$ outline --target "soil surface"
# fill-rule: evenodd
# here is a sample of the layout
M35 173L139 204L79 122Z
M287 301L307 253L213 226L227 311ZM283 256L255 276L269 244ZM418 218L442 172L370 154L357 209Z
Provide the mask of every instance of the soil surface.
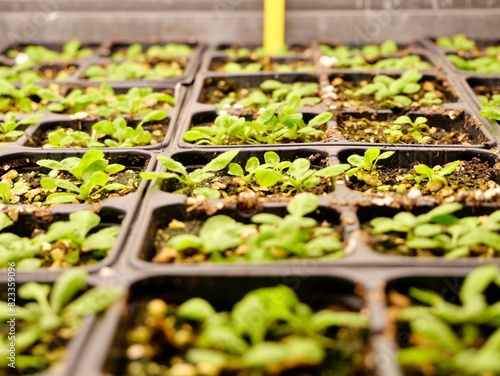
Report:
M362 95L356 98L354 96L345 94L346 90L354 92L357 90L370 83L368 80L358 81L348 81L341 77L335 77L330 83L333 87L333 94L327 104L333 106L337 109L346 109L365 110L383 108L392 108L397 109L402 107L389 99L380 102L375 100L374 95ZM442 103L449 103L455 101L451 89L446 81L434 80L420 80L421 88L417 93L406 95L414 101L409 108L416 109L423 107L431 107L428 105L420 104L418 101L427 93L431 92L435 93L436 97L442 100ZM438 107L442 105L432 105Z
M323 141L330 142L345 140L357 142L404 144L420 144L407 130L409 125L402 125L403 136L398 139L391 138L389 134L384 134L384 130L388 129L392 126L395 119L390 117L387 120L382 116L379 120L377 114L367 117L354 116L349 114L340 114L337 118L337 126L328 129ZM479 126L472 118L467 117L462 127L463 131L453 130L433 126L426 130L419 130L423 137L430 137L427 141L421 144L444 145L466 145L479 144L466 132L473 127Z
M448 182L448 186L440 182L429 182L426 178L419 184L413 180L403 178L409 174L419 176L412 168L419 163L414 163L409 167L394 167L378 166L377 170L379 174L380 181L384 187L381 189L367 184L363 181L359 181L356 177L351 177L347 184L348 188L358 191L367 193L390 192L406 194L412 190L417 190L424 196L429 196L441 200L454 197L454 201L468 201L478 197L477 191L484 191L500 187L498 183L500 176L500 162L492 166L486 161L482 161L475 157L468 161L462 161L461 165L453 172L445 177Z
M476 95L482 95L486 96L489 100L491 99L493 95L499 95L500 93L500 85L489 86L487 85L478 85L474 87L473 88L473 92L474 91Z
M62 80L70 78L73 74L77 71L78 67L74 65L69 65L65 67L61 66L44 66L34 69L38 75L42 80Z

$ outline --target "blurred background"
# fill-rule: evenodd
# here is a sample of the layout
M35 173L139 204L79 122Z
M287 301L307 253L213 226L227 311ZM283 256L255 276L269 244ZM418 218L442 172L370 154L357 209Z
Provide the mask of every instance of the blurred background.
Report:
M38 0L0 0L0 39L4 45L16 41L59 41L77 37L87 40L100 40L104 38L137 39L159 38L168 40L192 38L207 42L259 40L262 36L262 0ZM395 39L401 41L424 36L452 35L461 32L472 38L500 37L500 0L287 0L286 37L287 42L311 40L315 38L362 42L373 40Z

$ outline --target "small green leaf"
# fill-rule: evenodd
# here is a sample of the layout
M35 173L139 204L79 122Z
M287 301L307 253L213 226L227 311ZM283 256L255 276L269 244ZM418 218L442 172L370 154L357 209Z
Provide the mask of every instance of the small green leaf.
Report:
M200 249L203 245L203 241L197 236L190 234L181 234L173 237L168 241L167 245L173 248L178 251L182 251L186 249Z
M86 280L88 276L88 272L76 269L63 273L56 281L51 291L49 302L53 312L57 314L85 285Z
M366 318L355 312L337 312L329 310L323 310L317 312L312 316L310 324L310 328L314 331L319 332L324 330L332 326L345 327L351 327L368 328L368 321Z
M244 172L242 167L239 164L235 163L230 163L229 166L229 174L232 175L242 177L244 176Z
M314 127L315 126L321 125L327 123L333 116L334 115L330 112L324 112L316 116L308 122L308 126Z
M482 294L486 289L500 274L499 269L497 265L486 265L476 268L470 272L464 282L460 291L460 298L464 306L469 301L475 297Z
M179 306L177 311L180 316L186 319L201 322L205 321L216 313L214 309L206 300L199 298L193 298L188 300Z
M104 287L95 287L93 288L74 300L65 307L62 312L62 315L74 315L81 317L98 313L106 309L123 295L124 291L120 288Z
M270 187L275 185L280 181L282 180L282 176L279 172L274 170L264 169L265 170L260 170L256 171L255 175L255 179L260 186L265 187Z
M309 193L300 193L288 204L287 209L289 213L295 216L302 217L307 214L311 213L317 209L319 202L318 198L316 195Z
M223 153L218 156L210 161L206 166L204 166L202 170L206 172L216 172L221 170L225 168L234 158L239 152L239 150L232 150Z

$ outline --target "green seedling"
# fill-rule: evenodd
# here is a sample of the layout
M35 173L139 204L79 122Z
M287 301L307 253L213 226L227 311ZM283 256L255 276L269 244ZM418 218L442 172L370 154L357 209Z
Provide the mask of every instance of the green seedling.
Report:
M447 59L460 70L470 71L474 72L483 73L492 73L496 74L500 73L500 60L495 56L484 56L471 59L465 59L459 56L450 54L452 55L447 55Z
M60 161L50 160L40 160L36 162L40 166L59 171L66 171L73 177L69 179L63 178L57 178L48 176L41 179L40 185L45 189L50 190L57 188L66 191L62 192L51 193L45 200L46 204L53 204L70 203L82 201L88 202L104 191L108 192L124 190L128 186L118 183L108 183L109 176L123 170L125 166L118 164L109 164L102 151L98 150L92 150L84 154L82 158L74 157L66 158Z
M423 97L418 100L419 103L423 105L429 106L434 105L438 105L443 103L443 100L437 96L438 95L434 92L426 92Z
M32 83L24 84L19 87L19 88L4 79L0 79L0 113L16 112L28 114L44 110L50 102L62 99L62 97L49 89L33 85Z
M77 334L85 317L99 313L105 310L123 295L123 289L114 287L94 287L84 291L88 273L82 270L73 270L62 274L52 286L29 281L18 288L17 293L19 301L16 305L16 368L22 372L35 370L41 371L57 365L63 359L65 343ZM0 319L5 327L10 319L9 313L11 309L10 303L3 301L0 305ZM8 353L11 340L7 339L9 334L3 331L0 335L0 348L3 353ZM7 356L0 359L0 367L8 367L9 361ZM21 299L27 302L23 306Z
M152 111L135 127L128 126L126 120L122 118L118 118L113 121L103 120L92 125L92 135L85 132L68 129L59 129L48 134L48 141L51 146L60 147L72 147L77 146L89 148L114 147L132 147L144 145L149 145L152 137L150 132L142 128L143 124L155 121L161 121L167 117L167 113L163 111Z
M248 48L243 47L241 48L228 48L223 51L230 57L238 59L244 59L254 57L252 56L259 57L268 57L269 55L263 47L258 47L252 50ZM284 44L278 51L276 54L281 56L293 54L293 51L289 50L288 45Z
M92 50L89 48L82 48L81 42L77 40L71 40L64 44L61 52L51 50L43 46L37 45L30 45L25 47L22 52L15 50L11 50L7 51L7 54L10 58L19 59L21 53L27 55L27 60L37 64L42 63L73 60L81 58L86 58L92 56Z
M353 167L345 172L347 177L355 176L360 181L362 181L369 185L377 187L383 185L377 171L377 163L381 160L389 158L396 152L392 151L381 152L379 148L374 147L365 151L364 156L361 156L356 154L349 156L347 160L349 164L353 166Z
M379 45L372 44L363 46L362 48L350 48L346 46L337 46L333 47L325 44L320 44L319 49L324 55L336 58L337 62L333 65L338 68L350 68L355 69L370 66L369 60L370 61L380 58L381 56L385 56L397 53L398 47L394 41L388 40Z
M367 347L363 343L368 324L366 317L362 314L345 310L334 311L326 308L315 312L311 307L301 302L293 290L285 285L256 289L245 294L229 311L219 312L206 300L199 297L192 298L179 305L159 299L150 300L141 312L141 319L127 335L127 348L143 348L154 338L157 349L169 344L181 355L176 358L169 356L160 363L173 375L184 375L201 367L211 370L212 374L221 374L231 373L259 375L276 374L294 373L305 368L319 372L332 368L339 370L336 375L343 376L353 374L360 364L353 359L364 356ZM129 367L141 371L159 366L156 349L140 357L128 360ZM342 347L341 332L348 333L352 346ZM178 325L181 323L190 336L182 343ZM168 330L179 340L173 342L165 335ZM166 331L161 331L157 322L165 322ZM138 333L146 333L142 338Z
M330 166L320 169L311 169L311 165L309 160L305 158L298 158L292 162L288 161L280 161L279 155L274 152L267 152L264 154L265 164L260 164L259 160L255 157L250 158L245 165L245 172L240 165L233 163L229 164L229 174L235 176L242 178L246 185L252 184L254 180L261 187L271 187L280 184L280 190L289 194L303 192L308 189L311 189L328 179L332 182L351 166L344 164Z
M325 132L317 128L330 121L333 113L325 112L314 117L306 124L303 119L303 114L297 112L301 105L301 100L297 95L293 95L282 105L276 103L269 106L256 120L248 121L243 117L232 116L228 114L220 114L211 126L195 126L184 134L184 140L191 143L215 145L261 144L272 144L290 142L308 142L319 141ZM274 113L279 106L278 114Z
M222 71L228 73L253 73L261 71L263 68L263 64L258 62L245 63L229 62L222 66Z
M314 212L318 207L318 197L308 193L300 193L292 200L287 207L289 214L283 217L267 213L263 213L253 216L251 220L255 225L244 225L225 215L217 215L208 219L201 228L199 234L182 234L174 236L167 242L167 246L180 253L194 249L203 254L211 261L220 262L226 262L242 260L257 262L291 258L323 258L334 259L343 257L344 246L338 234L332 227L322 226L315 220L305 216ZM227 251L235 251L232 255L228 255Z
M153 109L159 107L169 107L174 105L175 101L171 95L161 92L153 92L153 88L142 88L136 87L129 89L125 94L117 94L107 83L103 83L98 90L94 88L85 90L79 89L72 90L66 97L62 97L48 105L47 109L52 112L59 113L63 112L73 114L83 112L93 115L97 115L106 118L115 117L121 114L133 116L146 116Z
M414 170L418 175L407 174L404 178L408 180L413 180L419 184L425 181L428 188L433 192L439 191L444 186L448 186L448 182L445 176L452 174L460 165L462 161L455 161L448 163L443 166L437 165L432 168L424 164L419 164L414 166Z
M119 51L112 54L111 57L116 60L134 60L138 61L159 60L167 60L175 57L184 56L188 56L192 54L193 50L189 45L170 43L163 46L159 45L154 45L147 48L145 52L143 52L143 46L138 43L130 45L125 51Z
M291 97L295 95L301 98L301 107L308 106L313 106L321 102L321 98L318 97L319 84L315 83L305 83L299 82L292 84L281 83L281 82L274 80L266 80L260 84L260 90L255 90L250 92L243 98L239 100L231 96L229 96L221 100L217 105L218 108L223 108L227 105L235 104L246 108L260 109L274 103L280 103L284 101L288 101Z
M482 116L489 118L493 120L500 120L500 94L493 94L490 99L484 95L479 95L477 96L481 104L482 108L480 112Z
M153 80L160 80L182 76L184 69L183 64L179 63L181 62L173 61L156 63L152 65L133 61L110 63L104 66L96 65L91 66L85 70L84 76L93 81L118 81L138 79Z
M487 216L473 216L460 218L453 214L463 207L458 204L443 204L422 215L416 216L408 212L400 212L392 218L382 217L376 218L370 221L371 235L388 234L404 241L394 240L387 247L394 247L400 253L406 254L410 250L423 250L430 251L433 255L448 258L460 258L475 255L492 256L500 251L500 211L496 211Z
M421 132L428 132L430 128L427 124L428 119L424 117L417 117L414 122L407 116L400 116L394 121L392 126L388 129L384 130L384 134L387 135L388 142L395 143L401 142L408 143L414 140L421 144L425 144L431 140L431 136L423 136Z
M440 37L436 39L436 44L440 47L446 49L460 51L469 51L473 50L476 46L476 42L472 39L468 39L464 34L458 34L453 37Z
M28 126L35 125L42 116L41 114L31 115L21 120L16 121L16 114L12 112L8 112L5 116L3 121L0 121L0 145L15 141L24 134L23 130L16 129L21 126Z
M169 157L161 156L157 157L158 161L165 167L166 172L141 172L140 177L147 180L157 179L159 183L166 179L174 179L178 181L180 186L174 193L183 194L191 194L196 197L203 196L208 199L216 199L220 197L220 191L216 189L204 186L204 183L214 177L216 173L225 169L228 164L232 161L239 151L233 150L221 154L217 157L213 159L203 167L196 169L189 173L182 164Z
M423 60L419 55L409 55L396 58L391 58L383 59L379 61L371 66L373 69L382 70L405 70L416 69L420 70L433 68L432 64L428 62Z
M0 268L7 268L12 262L16 263L16 268L21 270L36 269L43 267L58 267L83 265L90 261L94 262L103 259L113 246L119 231L119 226L111 226L95 231L99 227L101 220L100 216L87 210L71 213L68 221L59 221L51 224L46 233L40 232L31 238L21 237L13 233L4 232L0 234ZM11 219L3 213L0 213L0 231L14 223Z
M407 372L419 371L431 367L435 370L434 374L491 375L500 373L500 360L498 353L500 348L499 309L499 303L496 296L492 301L487 294L487 289L497 289L500 284L500 274L497 265L486 265L477 268L468 274L458 293L459 300L455 298L455 304L445 300L444 295L436 291L411 287L409 291L410 296L415 303L410 307L401 309L399 313L399 321L409 326L410 334L410 346L400 349L398 353L399 362Z
M364 95L373 96L375 100L381 102L386 101L388 104L396 106L409 106L412 104L412 100L408 95L417 93L421 90L421 86L418 82L422 79L423 75L416 70L409 70L404 73L397 79L384 75L378 75L373 78L372 82L362 87L353 93L356 98Z

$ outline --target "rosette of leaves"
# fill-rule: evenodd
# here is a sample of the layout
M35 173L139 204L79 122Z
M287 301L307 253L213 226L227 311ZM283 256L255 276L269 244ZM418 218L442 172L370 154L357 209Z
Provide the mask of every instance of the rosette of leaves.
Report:
M254 90L249 93L243 98L238 100L230 95L226 97L216 104L218 108L222 108L226 105L237 105L256 110L274 103L279 103L288 101L293 95L298 96L301 100L301 107L308 106L313 106L318 104L322 101L318 94L320 84L312 82L308 83L298 82L291 84L284 83L274 80L266 80L259 85L261 90Z
M333 185L333 181L350 167L348 164L341 164L329 166L322 168L311 168L311 164L309 160L305 158L299 158L293 161L281 161L278 154L271 151L264 154L265 163L261 164L257 157L250 157L243 168L238 163L229 163L229 174L241 178L247 187L255 183L260 187L272 187L278 185L280 186L280 191L288 195L301 192L312 189L326 180Z
M184 69L184 63L173 60L166 62L161 62L153 64L144 63L133 61L115 62L107 64L103 66L97 65L93 65L87 68L84 73L85 77L86 78L93 81L118 81L139 79L152 80L160 80L182 76Z
M163 109L171 107L175 104L175 100L171 95L161 92L154 92L152 88L133 87L123 94L117 94L113 88L104 82L99 88L74 89L67 95L51 102L47 108L49 111L57 113L70 113L74 114L82 112L87 114L100 116L106 118L115 117L121 114L133 116L145 116L153 109Z
M360 181L362 181L369 185L377 187L382 187L382 183L377 168L378 161L389 158L396 152L392 151L387 151L382 153L379 148L374 147L366 150L363 156L356 154L349 156L347 160L350 165L353 167L345 172L346 176L349 177L355 176Z
M211 126L194 126L183 135L185 141L198 144L219 145L264 144L271 144L291 142L309 142L320 141L325 132L320 128L332 118L333 114L329 112L320 113L306 123L303 119L303 114L296 111L301 107L301 99L294 94L285 103L269 105L266 109L256 120L248 121L243 117L226 114L219 115ZM278 113L274 113L279 106Z
M496 56L483 56L469 59L465 59L457 55L449 54L451 55L447 55L447 59L456 67L461 70L482 73L491 73L495 74L500 73L500 59Z
M238 154L239 150L233 150L221 154L202 167L189 172L182 164L169 157L161 156L157 157L158 161L165 167L166 172L141 172L140 177L147 180L158 179L158 183L168 178L178 180L179 186L173 193L186 194L191 194L195 196L203 196L208 199L216 199L220 197L220 191L202 184L215 176L217 172L222 171L234 158Z
M125 169L125 166L118 164L109 164L102 151L98 150L91 150L83 155L82 158L76 157L70 157L59 161L47 159L37 161L37 165L54 170L61 171L69 173L69 178L47 176L41 179L40 184L44 189L51 190L56 188L65 191L52 193L46 198L45 203L49 204L73 203L82 201L87 202L99 196L100 193L104 191L108 192L119 191L127 188L127 185L116 183L109 183L109 176Z
M118 51L112 54L110 58L117 60L134 60L138 61L159 60L166 60L180 56L188 56L192 54L193 48L186 44L169 43L164 45L154 45L147 47L145 51L143 45L136 43L131 45L123 51Z
M500 94L494 94L490 99L482 95L478 97L482 106L480 113L482 116L498 121L500 120Z
M418 175L408 174L404 176L404 179L414 181L418 184L425 183L431 192L436 192L443 188L443 186L448 186L448 182L445 176L452 174L461 165L461 161L457 160L457 161L450 162L442 166L441 165L437 165L430 167L424 164L419 164L414 166L414 170Z
M162 252L172 251L178 253L178 259L182 260L186 258L184 251L191 254L195 251L204 255L208 261L217 262L233 262L244 261L259 262L277 260L303 258L336 259L344 257L344 246L337 231L328 225L319 223L314 219L306 216L315 211L319 205L317 196L309 193L300 193L287 206L288 215L282 217L268 213L255 214L251 219L254 224L247 225L236 221L227 215L215 215L204 222L198 234L181 234L171 237L166 243L167 248Z
M431 140L431 136L421 134L429 131L429 125L427 125L428 119L421 116L412 121L410 117L406 116L401 116L394 120L393 125L389 128L384 130L384 136L385 134L389 143L396 143L400 142L405 143L411 143L413 140L421 144L425 144Z
M16 316L16 369L22 372L42 371L56 366L63 360L68 342L77 335L86 317L99 313L105 310L123 295L123 289L114 287L100 287L86 288L87 272L80 270L72 270L61 275L53 285L28 282L19 287L17 291L18 302L15 308ZM3 301L0 304L0 319L2 326L0 333L0 351L7 355L10 345L7 321L12 318L9 314L11 310L7 302ZM8 370L8 356L2 356L0 360L0 371Z
M410 70L403 73L399 78L393 78L386 75L378 75L373 78L372 83L367 84L351 94L355 97L366 96L373 96L376 101L389 104L390 105L407 107L411 105L413 101L409 96L418 92L422 89L419 83L423 76L421 73L416 70Z
M141 357L129 359L128 370L136 369L141 372L149 367L159 367L169 374L184 375L202 374L211 370L211 374L284 374L297 371L320 372L326 369L335 369L338 376L352 375L363 370L363 360L366 349L364 343L368 322L364 315L344 309L336 311L327 308L316 311L306 304L301 302L292 289L282 284L275 287L260 288L247 293L227 312L219 312L207 301L198 297L192 298L179 305L158 299L151 300L141 309L139 322L128 332L128 353L145 348L154 337L160 348L164 346L172 347L177 355L178 362L169 354L160 366L155 352L150 353L141 351ZM349 347L341 337L341 332L349 336ZM165 322L168 329L161 332L159 322ZM173 332L174 336L167 336L166 332ZM257 320L254 312L259 312Z
M28 45L21 51L16 50L14 49L7 51L7 56L14 59L19 60L22 53L26 56L22 59L37 64L42 63L73 60L81 58L86 58L92 56L92 50L89 48L82 48L82 43L78 40L71 40L63 44L61 52L56 51L40 45Z
M136 127L129 126L124 118L118 118L113 121L105 120L100 121L92 125L92 134L85 132L72 129L60 129L53 131L48 134L48 140L50 145L58 148L73 147L95 148L110 147L132 147L149 145L153 136L148 130L144 130L143 125L150 122L164 120L168 114L164 111L152 111L145 117L140 122Z
M454 50L459 51L469 51L473 50L476 46L475 40L469 39L463 34L458 34L453 37L448 37L444 36L442 37L438 37L435 42L438 46L444 49Z
M41 114L37 114L28 116L23 119L16 121L16 113L10 112L5 115L4 119L0 121L0 145L6 144L11 142L15 142L19 138L24 135L24 131L19 129L19 127L26 126L35 125L42 116Z
M15 112L29 114L43 110L53 101L58 100L62 97L50 89L37 86L31 83L22 84L19 88L4 79L0 79L0 113Z
M398 47L394 41L388 40L379 45L373 44L366 45L360 48L351 48L341 45L333 47L326 44L320 44L319 49L324 55L336 58L337 62L333 65L337 68L361 68L369 65L369 61L373 61L383 56L391 55L397 53Z
M500 211L495 211L489 215L477 216L457 217L454 213L462 209L462 205L449 203L437 207L423 214L417 216L409 212L400 212L392 218L386 217L375 218L370 222L371 234L375 237L374 241L386 246L391 253L395 251L399 255L418 255L423 253L452 259L472 256L489 257L498 256L500 251Z
M409 345L398 351L398 360L408 374L423 373L430 375L494 375L500 373L500 351L499 306L498 295L492 299L487 296L487 288L497 291L500 286L500 274L497 265L486 265L477 268L470 272L461 286L454 303L447 301L439 292L412 287L408 290L412 303L410 307L401 307L398 313L398 321L409 329Z
M105 258L108 252L113 246L119 232L119 226L109 226L98 230L101 220L98 214L85 210L69 214L69 220L53 222L46 232L39 232L31 238L22 237L10 232L3 231L0 235L0 268L6 268L14 261L17 270L31 270L46 267L54 268L87 265L97 262ZM8 229L14 222L4 213L0 213L0 230Z

